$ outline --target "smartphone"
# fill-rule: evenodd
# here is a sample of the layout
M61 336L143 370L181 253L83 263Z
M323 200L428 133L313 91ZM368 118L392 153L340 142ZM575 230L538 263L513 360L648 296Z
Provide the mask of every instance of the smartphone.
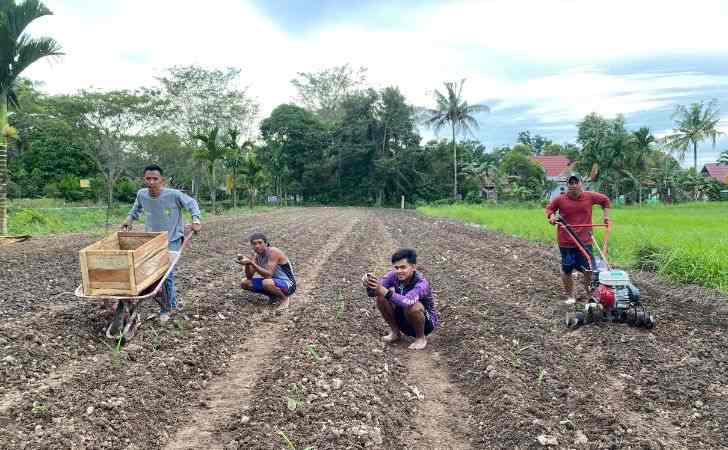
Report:
M376 294L375 290L367 286L367 295L370 297L374 297L377 295ZM376 280L376 277L371 273L366 273L367 279L370 280Z

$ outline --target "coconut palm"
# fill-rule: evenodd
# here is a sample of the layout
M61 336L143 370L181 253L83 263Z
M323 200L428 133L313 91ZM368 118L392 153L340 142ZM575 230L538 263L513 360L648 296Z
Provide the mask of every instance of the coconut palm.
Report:
M426 117L425 124L433 129L437 134L444 126L449 126L452 133L453 165L454 180L453 197L457 198L458 193L457 186L457 178L458 170L457 165L456 134L473 134L473 129L477 129L479 125L474 115L481 112L489 112L490 110L486 105L476 104L470 104L462 98L462 92L465 79L458 82L444 82L446 89L445 94L435 89L434 94L436 108L425 110Z
M676 123L676 126L672 134L665 137L664 140L668 147L677 152L682 160L688 148L692 148L694 159L694 168L696 172L698 171L697 162L698 144L706 139L710 139L714 149L717 137L724 133L717 130L717 125L720 120L720 117L717 100L712 100L707 105L702 102L696 102L687 107L679 104L672 116Z
M13 136L13 131L8 126L8 103L17 106L17 98L14 91L14 87L23 71L36 61L44 57L61 55L60 46L55 40L46 37L33 38L24 32L27 26L36 19L52 14L50 10L37 0L26 0L21 3L17 3L13 0L0 0L0 221L2 234L7 234L7 183L8 179L7 164L7 139Z
M718 158L718 163L724 165L728 165L728 150L724 150L720 155L719 160Z

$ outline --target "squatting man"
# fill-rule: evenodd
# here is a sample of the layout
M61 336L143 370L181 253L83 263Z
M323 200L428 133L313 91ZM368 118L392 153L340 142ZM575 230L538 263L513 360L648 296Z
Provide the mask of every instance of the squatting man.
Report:
M393 269L378 280L372 273L363 274L362 281L370 297L376 297L376 305L382 316L390 328L390 333L382 337L383 342L392 343L400 340L403 334L416 338L408 349L417 350L425 349L427 342L427 336L438 326L439 320L430 286L427 280L417 269L417 255L414 249L403 248L394 253L391 258Z
M278 248L271 246L266 236L262 233L254 233L248 238L254 254L250 257L238 255L237 262L244 266L245 276L240 286L246 290L266 295L273 301L277 301L280 309L286 309L289 305L289 297L296 291L296 282L291 263L284 252Z

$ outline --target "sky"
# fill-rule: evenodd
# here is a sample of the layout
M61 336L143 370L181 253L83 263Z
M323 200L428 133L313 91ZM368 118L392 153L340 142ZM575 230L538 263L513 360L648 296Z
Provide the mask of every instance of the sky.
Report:
M728 18L727 0L628 0L491 0L471 1L389 0L293 0L208 0L204 3L181 0L45 0L54 15L37 20L27 29L31 35L55 37L62 46L66 55L51 62L42 61L30 67L23 75L43 82L50 93L68 93L87 88L114 89L153 86L168 66L194 64L212 67L241 67L241 85L260 102L262 119L279 104L293 101L296 93L289 81L298 74L345 64L368 68L368 80L373 87L398 86L411 104L432 107L432 90L442 89L444 81L465 79L464 97L471 103L487 104L492 112L478 116L481 124L474 137L490 147L514 144L520 131L528 130L562 143L575 141L578 121L593 111L610 119L623 113L629 130L647 125L657 137L669 134L674 123L671 117L676 105L717 99L722 112L721 129L728 134L728 44L724 31ZM728 138L723 137L714 150L708 141L700 148L699 163L714 162L721 151L728 150ZM683 164L691 165L691 154Z

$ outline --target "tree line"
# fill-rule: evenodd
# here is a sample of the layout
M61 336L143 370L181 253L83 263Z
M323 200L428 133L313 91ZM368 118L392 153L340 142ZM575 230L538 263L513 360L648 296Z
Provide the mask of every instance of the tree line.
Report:
M213 69L193 65L168 67L153 85L132 90L82 90L73 94L53 95L43 92L43 85L21 77L21 72L36 60L61 54L61 47L51 38L30 38L24 30L30 22L51 12L36 0L4 2L0 14L0 131L0 209L4 211L6 193L12 198L59 197L71 201L91 199L111 205L115 201L130 202L140 185L140 172L150 161L162 165L172 186L185 190L217 209L220 204L236 206L241 196L251 208L262 199L301 204L396 205L404 194L408 203L461 200L476 202L488 200L543 200L554 187L533 155L564 155L574 162L575 170L587 176L593 188L632 203L656 192L668 202L720 197L721 183L698 174L697 157L700 142L717 139L719 114L716 101L676 107L674 132L658 141L646 127L628 131L623 116L610 119L591 113L578 123L575 143L556 143L546 137L523 130L512 145L486 149L473 135L489 106L467 101L464 80L444 83L444 89L435 89L431 107L410 104L396 85L377 90L368 84L366 69L344 65L318 71L298 73L291 82L298 95L292 102L276 106L268 117L260 118L258 100L239 83L240 68ZM683 171L674 155L681 158L692 151L694 167ZM427 127L435 131L435 139L422 139ZM83 178L91 181L88 189L81 186ZM728 162L726 151L719 161Z

